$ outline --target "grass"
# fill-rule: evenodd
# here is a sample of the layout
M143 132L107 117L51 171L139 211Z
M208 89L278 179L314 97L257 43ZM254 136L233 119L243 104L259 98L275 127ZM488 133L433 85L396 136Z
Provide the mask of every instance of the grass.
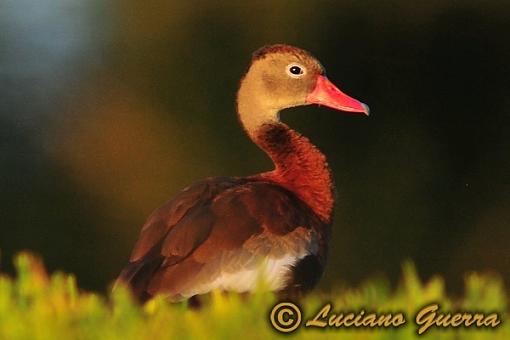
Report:
M420 281L412 264L404 264L400 287L394 291L381 282L371 281L355 289L342 290L329 296L312 294L299 303L304 317L301 326L292 334L281 334L272 328L269 319L271 308L278 302L272 294L259 293L248 298L239 296L214 293L200 311L188 309L185 303L171 304L159 297L141 307L134 303L126 291L120 290L106 297L93 293L79 291L74 276L60 273L48 276L40 259L24 252L15 258L17 273L15 278L0 275L0 339L152 339L266 339L270 338L317 339L482 339L510 339L510 325L507 310L507 300L501 280L496 277L473 274L467 276L464 298L454 300L446 296L442 279L437 277L425 283ZM381 313L402 312L408 322L397 328L347 328L313 329L304 327L306 320L311 320L326 302L332 302L332 313L370 311ZM434 302L438 303L443 311L498 312L501 323L497 328L430 328L422 335L417 335L418 326L414 322L415 315L424 306Z

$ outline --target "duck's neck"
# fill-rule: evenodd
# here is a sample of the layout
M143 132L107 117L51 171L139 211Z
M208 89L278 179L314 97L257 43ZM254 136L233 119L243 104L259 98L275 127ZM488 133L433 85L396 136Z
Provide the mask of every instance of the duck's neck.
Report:
M265 151L275 164L274 170L257 175L258 178L275 182L293 192L303 201L310 206L315 213L326 223L331 223L334 204L333 185L332 176L325 157L308 139L279 121L263 124L254 134L247 132L252 139L261 149Z
M276 182L294 193L312 208L317 215L326 223L330 223L334 206L333 183L331 173L324 155L305 137L280 122L263 124L257 132L257 136L254 140L269 156L275 164L275 170L258 175L262 178Z

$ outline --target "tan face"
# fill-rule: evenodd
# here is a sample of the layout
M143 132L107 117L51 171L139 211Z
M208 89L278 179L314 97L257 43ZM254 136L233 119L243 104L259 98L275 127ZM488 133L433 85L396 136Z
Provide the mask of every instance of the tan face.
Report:
M294 49L290 51L282 51L268 52L264 55L259 57L255 56L252 64L245 78L257 83L258 94L270 108L278 110L295 106L308 104L306 101L307 96L312 92L316 84L318 76L324 73L322 66L314 58L304 51L298 49Z
M319 62L306 51L289 45L271 45L261 49L254 54L251 65L241 82L237 98L238 112L241 123L251 136L264 124L279 122L278 112L286 108L303 105L316 104L326 106L336 110L363 113L368 115L369 111L368 106L349 96L341 91L325 77L323 68Z

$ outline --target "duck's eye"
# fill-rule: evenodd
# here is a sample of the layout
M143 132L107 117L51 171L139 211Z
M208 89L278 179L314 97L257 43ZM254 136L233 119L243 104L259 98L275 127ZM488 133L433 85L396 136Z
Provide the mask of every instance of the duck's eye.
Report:
M304 74L304 69L302 66L294 64L292 64L287 67L287 71L290 76L294 78L300 77L300 76Z
M293 66L290 68L290 72L295 75L298 75L302 73L302 69L298 66Z

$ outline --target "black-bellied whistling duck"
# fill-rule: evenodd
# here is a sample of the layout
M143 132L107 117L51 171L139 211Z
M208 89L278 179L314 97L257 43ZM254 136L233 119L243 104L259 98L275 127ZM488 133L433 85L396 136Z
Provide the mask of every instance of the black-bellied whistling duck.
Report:
M241 82L237 98L237 105L240 122L253 142L266 152L275 164L275 170L247 177L218 177L205 179L186 188L152 214L143 227L128 264L117 280L126 284L142 302L157 294L164 294L173 301L185 299L217 289L226 291L251 292L262 278L270 290L289 293L306 292L318 282L326 261L334 201L332 176L325 157L310 141L279 121L279 110L295 106L317 104L340 110L368 114L368 106L344 94L327 79L320 63L305 50L286 45L272 45L263 48L254 53L251 65Z

